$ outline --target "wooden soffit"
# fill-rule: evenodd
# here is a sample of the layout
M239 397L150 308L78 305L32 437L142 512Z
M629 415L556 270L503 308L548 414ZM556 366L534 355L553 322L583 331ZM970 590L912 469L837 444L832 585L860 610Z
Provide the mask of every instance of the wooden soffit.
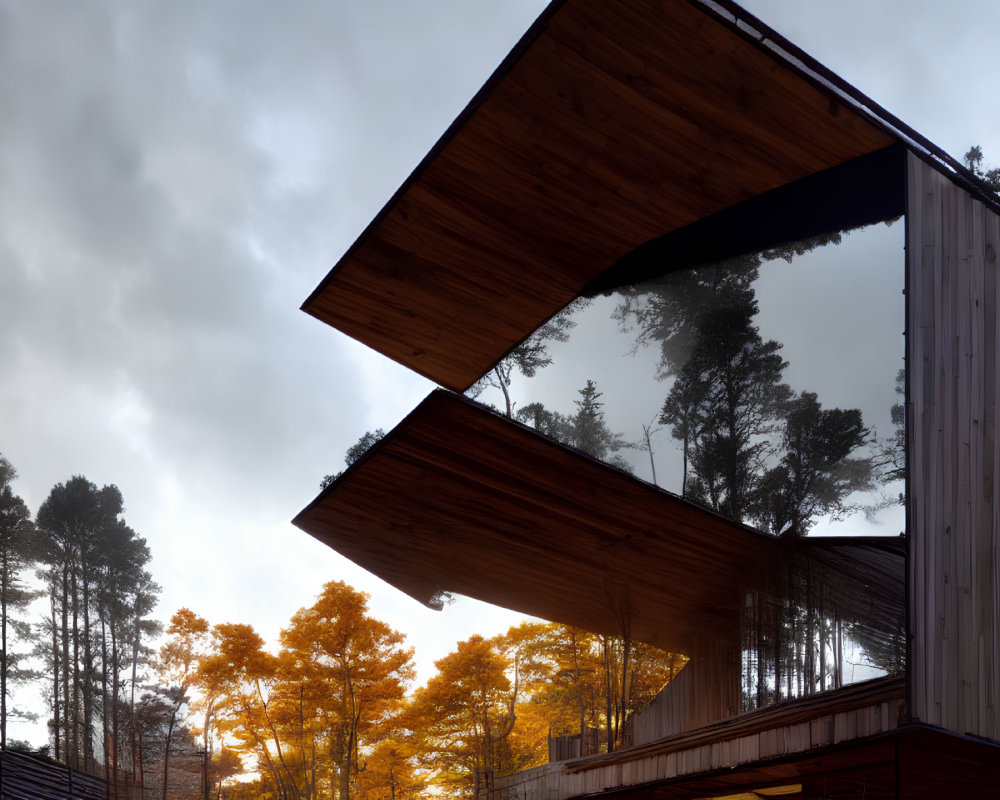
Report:
M605 270L638 246L761 194L876 151L897 141L831 85L767 45L779 37L730 3L713 4L727 13L710 10L698 0L635 0L626 4L595 0L570 0L550 6L414 173L303 306L307 312L446 387L462 391Z
M432 605L442 592L458 593L521 612L597 632L622 633L624 625L634 638L674 651L693 653L705 638L739 642L739 590L774 572L781 545L777 540L723 519L549 439L459 395L438 389L293 521L299 527L419 601Z

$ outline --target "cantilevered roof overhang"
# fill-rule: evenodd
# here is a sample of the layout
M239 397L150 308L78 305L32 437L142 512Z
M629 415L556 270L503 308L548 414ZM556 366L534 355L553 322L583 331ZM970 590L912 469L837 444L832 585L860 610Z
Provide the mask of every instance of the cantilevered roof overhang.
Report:
M293 523L361 566L420 601L432 605L441 592L458 593L525 613L595 631L620 635L626 622L634 638L689 654L699 634L737 641L739 587L758 570L772 574L779 548L776 540L718 517L535 432L461 396L438 389L425 399L401 424L297 516Z
M773 32L732 4L694 0L638 0L629 3L573 0L553 3L390 202L303 306L309 313L444 386L460 392L595 279L641 245L768 192L887 148L899 139L866 104L813 66Z
M422 602L432 605L441 592L455 592L524 613L598 632L625 634L668 650L693 654L713 640L739 642L740 604L745 589L772 589L791 548L801 548L725 519L541 435L459 395L438 389L298 516L295 524L363 567ZM866 582L883 583L887 601L902 602L902 554L854 550ZM851 550L852 539L829 540L830 545ZM810 549L827 546L810 539Z

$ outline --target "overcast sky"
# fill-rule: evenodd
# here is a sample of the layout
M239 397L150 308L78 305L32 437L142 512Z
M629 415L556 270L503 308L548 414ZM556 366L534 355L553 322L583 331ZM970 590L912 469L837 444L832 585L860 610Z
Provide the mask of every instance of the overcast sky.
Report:
M432 663L478 626L490 634L515 619L465 601L433 613L359 570L287 523L314 496L323 474L340 469L343 452L367 429L391 427L429 391L431 385L298 311L298 307L471 97L545 4L536 0L375 0L164 2L0 0L0 450L22 474L15 487L34 512L54 484L77 474L123 490L127 521L151 544L155 577L164 587L158 614L165 620L183 604L214 622L249 622L271 641L296 609L311 602L325 580L343 579L372 593L373 612L410 635L426 677ZM1000 163L1000 112L993 64L1000 3L923 0L754 0L746 7L955 156L979 142L989 162Z

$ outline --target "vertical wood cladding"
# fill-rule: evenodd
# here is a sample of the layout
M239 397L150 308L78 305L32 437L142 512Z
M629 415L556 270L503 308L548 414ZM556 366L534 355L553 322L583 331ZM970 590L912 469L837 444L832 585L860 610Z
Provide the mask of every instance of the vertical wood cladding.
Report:
M737 644L711 640L700 643L692 658L649 705L638 712L633 721L633 745L645 744L670 736L674 736L706 726L737 715L741 710L740 683L740 653Z
M908 335L910 470L910 714L919 720L958 732L1000 739L997 711L1000 680L1000 525L998 514L997 462L1000 457L995 433L997 386L997 252L1000 247L1000 217L911 153L908 159Z

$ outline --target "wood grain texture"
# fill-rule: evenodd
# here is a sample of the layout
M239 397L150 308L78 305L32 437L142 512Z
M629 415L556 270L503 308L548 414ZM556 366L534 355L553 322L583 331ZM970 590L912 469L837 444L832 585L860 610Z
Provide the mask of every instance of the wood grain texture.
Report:
M690 660L649 705L638 712L633 719L633 744L640 745L700 728L722 719L734 717L741 711L741 665L739 648L734 643L714 642L699 647L700 655Z
M788 566L805 556L817 563L831 562L851 580L838 579L837 586L873 586L852 600L844 595L844 615L856 609L858 622L867 619L873 602L891 609L901 606L902 582L895 576L903 554L881 541L844 538L778 539L727 520L543 436L461 396L438 389L295 519L295 524L365 568L426 604L442 591L467 595L521 612L599 632L619 634L627 624L632 638L691 656L717 657L719 647L738 649L727 657L738 679L742 597L747 589L774 595L784 590ZM717 707L731 710L737 685L728 682Z
M1000 218L940 173L911 154L908 166L908 260L909 276L908 367L910 371L910 544L911 714L917 719L958 732L1000 739L997 710L1000 687L1000 531L996 478L999 453L995 430L998 371L996 254L1000 240Z
M569 0L551 16L542 32L504 74L495 76L490 90L345 256L303 307L307 312L448 388L463 391L509 350L572 299L589 281L639 245L759 194L890 145L891 137L693 4L668 0L608 4L600 0Z
M605 773L595 761L593 769L568 772L563 764L551 764L521 773L496 779L494 792L480 794L479 800L565 800L587 794L620 800L702 800L718 796L763 797L753 792L776 786L801 786L800 792L782 795L793 800L812 798L863 798L867 800L938 800L942 798L992 798L1000 781L1000 748L996 744L921 725L886 725L858 738L830 744L795 737L792 732L804 726L794 724L760 731L756 761L741 762L754 756L754 748L746 735L735 739L718 738L713 743L658 756L634 758L629 767ZM834 729L850 727L852 714L860 722L856 712L836 712ZM796 742L792 749L776 750L768 743L783 734ZM870 707L898 711L901 698ZM712 755L706 760L702 754L708 749Z
M808 781L833 773L846 774L845 781L871 780L873 765L878 765L878 780L868 784L891 792L893 745L884 736L895 730L904 701L903 679L883 679L761 711L753 712L691 731L613 753L553 764L497 779L491 800L560 800L585 794L679 797L703 797L729 787L734 792L777 783Z
M776 539L728 521L540 435L458 395L438 390L430 395L411 415L296 518L295 524L386 581L426 603L439 591L456 592L526 613L596 631L618 634L627 619L634 638L678 652L694 654L701 639L738 643L740 588L775 576L783 547Z

